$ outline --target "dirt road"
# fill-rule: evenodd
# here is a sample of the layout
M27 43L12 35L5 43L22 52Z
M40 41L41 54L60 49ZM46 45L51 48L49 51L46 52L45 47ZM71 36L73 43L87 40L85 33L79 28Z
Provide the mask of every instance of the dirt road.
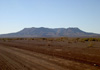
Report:
M77 62L69 60L67 60L51 56L42 54L40 53L38 53L30 51L17 48L13 47L5 46L0 45L0 70L100 70L94 66L91 66L87 64Z

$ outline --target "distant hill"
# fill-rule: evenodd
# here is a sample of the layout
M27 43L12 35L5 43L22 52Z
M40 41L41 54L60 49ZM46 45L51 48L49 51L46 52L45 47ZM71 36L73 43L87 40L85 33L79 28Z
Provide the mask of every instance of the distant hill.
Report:
M85 32L81 30L78 28L66 28L68 29L64 28L53 28L55 29L50 28L46 28L42 27L38 28L33 27L31 28L25 28L22 30L18 32L14 33L4 34L0 35L0 37L100 37L100 34L91 33Z

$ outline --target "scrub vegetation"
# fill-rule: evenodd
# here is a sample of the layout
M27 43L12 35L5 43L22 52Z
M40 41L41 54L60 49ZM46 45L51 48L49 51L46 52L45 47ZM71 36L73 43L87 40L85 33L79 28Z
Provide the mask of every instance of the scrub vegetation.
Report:
M18 70L17 66L22 70L22 69L27 70L36 70L41 69L46 70L67 70L65 69L74 70L89 70L87 69L94 70L99 70L100 66L100 38L77 38L61 37L58 37L54 38L0 38L0 55L3 55L1 56L0 57L0 70ZM51 67L49 66L45 66L48 65L46 64L51 65ZM55 68L53 69L52 69L52 65ZM39 66L41 67L37 67L37 65ZM32 69L35 68L37 69ZM17 56L17 60L16 58ZM10 63L10 67L9 65ZM44 62L41 62L42 61Z

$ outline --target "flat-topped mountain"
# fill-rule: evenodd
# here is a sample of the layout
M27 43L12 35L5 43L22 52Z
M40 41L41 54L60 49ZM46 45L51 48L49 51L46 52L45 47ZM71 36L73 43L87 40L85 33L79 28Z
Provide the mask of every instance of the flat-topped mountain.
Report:
M42 27L38 28L33 27L31 28L25 28L22 30L18 32L14 33L4 34L0 35L0 37L98 37L99 36L100 38L100 34L91 33L85 32L81 30L78 28L66 28L68 29L64 28L53 28L55 29L50 28L46 28Z

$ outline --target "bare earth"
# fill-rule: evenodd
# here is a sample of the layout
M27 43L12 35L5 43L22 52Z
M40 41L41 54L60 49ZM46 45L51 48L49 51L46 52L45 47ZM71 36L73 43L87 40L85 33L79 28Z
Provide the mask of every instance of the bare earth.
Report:
M48 40L39 39L33 40L14 40L14 39L12 40L2 41L1 39L0 44L0 70L100 70L100 42L98 41L89 41L83 42L77 41L63 40L65 41L53 40L54 39Z
M59 58L46 55L39 53L29 51L25 50L12 47L9 47L0 45L0 70L99 70L99 69L89 65L73 61L63 59Z

